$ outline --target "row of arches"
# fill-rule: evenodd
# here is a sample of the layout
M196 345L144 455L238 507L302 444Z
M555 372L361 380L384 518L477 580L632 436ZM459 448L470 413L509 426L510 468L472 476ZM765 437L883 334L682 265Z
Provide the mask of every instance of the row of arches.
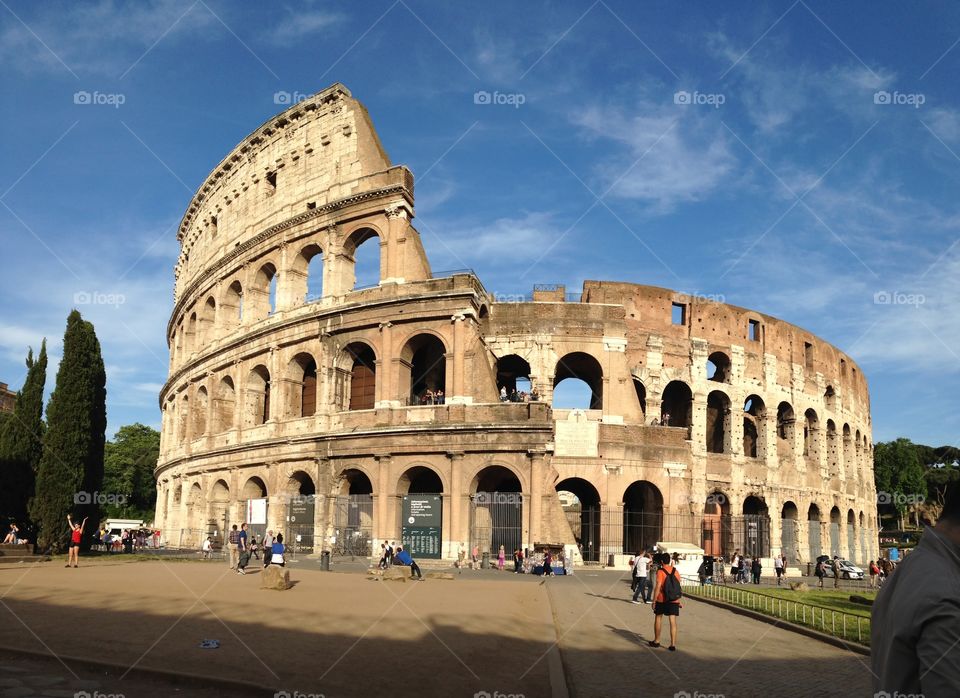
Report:
M198 305L187 310L177 321L172 340L171 354L175 364L208 344L219 335L265 319L280 309L286 309L318 300L332 291L324 287L328 257L319 244L311 242L304 245L292 256L292 260L281 274L282 258L278 251L261 260L251 273L240 273L224 282L219 293L211 293ZM342 278L342 292L378 285L381 279L380 240L375 229L363 227L348 236L337 253L339 274Z

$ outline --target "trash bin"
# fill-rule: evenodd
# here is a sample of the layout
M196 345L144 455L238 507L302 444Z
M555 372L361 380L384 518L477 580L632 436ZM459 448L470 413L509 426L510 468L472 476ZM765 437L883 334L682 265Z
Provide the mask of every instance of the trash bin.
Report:
M322 551L321 556L321 571L330 571L330 551Z
M481 566L482 569L490 569L490 552L487 551L482 553L482 557Z

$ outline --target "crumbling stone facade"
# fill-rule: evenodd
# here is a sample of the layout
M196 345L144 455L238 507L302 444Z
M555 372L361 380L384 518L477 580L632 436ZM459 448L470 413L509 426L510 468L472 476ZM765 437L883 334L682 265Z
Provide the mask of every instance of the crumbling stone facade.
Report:
M716 554L742 547L766 557L784 550L794 561L807 561L820 551L864 561L877 553L869 396L865 376L846 354L799 327L754 311L650 286L587 280L579 302L568 302L563 288L539 288L529 302L497 302L470 271L434 277L414 226L413 174L388 160L364 108L338 83L269 120L234 148L200 186L180 223L174 309L169 322L170 376L160 395L163 427L158 477L157 525L186 543L244 518L246 500L266 498L270 528L289 529L290 497L314 496L313 533L331 544L345 527L363 529L371 544L399 539L401 498L408 493L441 495L443 556L455 557L459 546L496 548L499 542L580 544L574 555L600 562L661 540L695 543ZM567 378L585 382L592 396L581 410L551 409L554 387ZM367 250L379 254L379 284L356 288L356 257ZM501 401L519 382L538 391L538 401ZM361 518L337 512L351 497L367 499ZM501 495L518 519L505 525L490 493Z

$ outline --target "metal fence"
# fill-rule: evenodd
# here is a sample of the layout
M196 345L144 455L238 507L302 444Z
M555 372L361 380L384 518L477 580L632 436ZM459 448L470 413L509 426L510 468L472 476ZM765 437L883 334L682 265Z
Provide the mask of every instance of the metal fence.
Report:
M815 629L850 642L854 642L864 645L870 645L870 618L824 607L772 596L743 589L721 585L708 585L700 586L697 580L683 579L684 593L691 596L701 596L715 599L780 619L787 622Z
M522 496L518 493L494 493L478 492L471 504L471 548L476 547L482 553L487 552L494 556L498 553L500 546L504 548L507 558L512 557L513 551L523 547L523 517Z
M373 521L373 495L349 495L335 498L332 503L333 511L333 538L331 542L332 555L369 557L372 553Z

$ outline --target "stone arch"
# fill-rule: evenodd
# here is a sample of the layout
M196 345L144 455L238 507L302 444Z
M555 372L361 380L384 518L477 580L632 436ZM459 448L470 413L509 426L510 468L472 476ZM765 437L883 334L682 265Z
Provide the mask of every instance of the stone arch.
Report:
M709 355L706 364L706 372L707 380L712 381L726 383L731 383L731 361L729 356L723 351L715 351Z
M286 282L289 286L289 296L297 305L318 300L323 297L324 285L324 254L320 244L310 243L302 247L295 257L286 277Z
M855 449L851 429L849 424L844 423L842 427L843 465L845 469L850 468L849 475L855 474L856 464L854 458Z
M663 529L663 513L664 501L662 493L657 486L646 480L637 480L630 484L623 493L623 531L624 551L648 549L653 550L656 543L662 539Z
M195 403L192 411L193 415L192 436L195 439L204 436L207 431L207 415L209 400L207 387L202 385L197 388Z
M312 496L316 494L316 485L312 476L304 470L295 470L289 475L284 488L286 494L293 496Z
M337 484L336 491L339 496L354 496L358 495L371 496L374 491L371 479L366 472L359 468L355 467L348 467L341 471L337 476L336 480Z
M701 545L706 555L721 556L733 550L733 535L731 526L732 522L729 497L722 490L714 489L705 499L702 522Z
M232 377L228 375L222 377L219 383L217 394L215 398L215 407L214 411L215 423L214 429L217 434L232 429L234 425L236 405L236 393L234 383Z
M276 297L278 278L277 265L270 261L264 261L254 274L252 281L248 290L250 314L253 322L265 319L277 310Z
M577 477L569 477L557 483L555 489L559 496L573 539L580 548L583 560L589 562L600 562L601 540L601 503L598 489L588 480Z
M839 439L835 422L829 418L826 423L826 442L828 470L830 478L839 476L841 453Z
M361 341L354 341L344 348L341 365L338 369L338 379L349 380L349 387L342 392L347 396L346 409L353 410L360 410L373 409L376 404L377 362L375 351L371 345Z
M265 483L261 476L253 475L248 477L241 489L240 496L241 500L259 499L268 497L268 491Z
M710 453L731 453L731 405L729 396L723 391L715 390L708 393L706 408L706 450Z
M422 465L418 464L405 469L398 478L395 490L397 495L416 494L441 494L447 490L441 474L438 470L429 465Z
M828 384L825 389L823 398L825 407L828 412L835 413L837 406L837 395L833 386Z
M816 503L811 503L808 508L807 515L808 537L808 547L809 561L815 562L817 557L822 554L821 517L820 509Z
M815 464L819 461L819 420L816 411L809 407L804 414L804 431L803 454L809 461Z
M784 401L779 403L777 410L777 452L778 458L782 460L789 459L793 460L795 445L795 435L796 421L794 411L790 403Z
M781 551L786 556L789 563L795 564L800 560L799 539L799 510L796 504L792 500L787 500L783 505L781 511Z
M185 389L179 397L176 414L178 422L177 429L178 438L182 442L187 442L189 435L189 424L190 410L188 394Z
M189 316L185 329L184 353L188 356L198 350L199 343L198 330L198 317L196 311L192 311Z
M661 423L665 426L690 428L692 421L692 411L693 395L691 389L684 381L675 380L668 383L661 394Z
M602 410L603 406L603 372L600 362L593 356L584 352L571 352L559 359L556 365L553 384L554 392L553 406L558 407L572 406L581 407L583 405L557 405L557 386L566 379L574 379L585 384L590 392L586 409ZM567 399L565 395L561 394L561 402Z
M745 456L755 458L766 456L766 436L765 427L766 407L761 397L752 394L745 399L743 418L743 451Z
M504 390L508 400L522 391L529 394L533 388L530 379L531 367L527 360L516 354L510 354L497 359L496 369L497 373L496 377L497 391Z
M503 465L488 465L478 471L471 482L472 504L471 531L472 547L479 547L480 551L496 555L502 545L506 556L523 547L523 501L521 480L514 470Z
M641 417L641 423L645 423L647 408L647 403L646 399L647 395L646 387L640 379L634 376L633 381L634 389L639 405Z
M343 257L347 265L342 271L345 282L344 291L350 291L379 285L382 279L381 232L368 224L364 224L351 232L345 238L343 244Z
M250 370L246 384L246 396L244 408L243 422L245 427L255 427L266 423L271 417L271 379L269 371L263 364L259 364Z
M406 341L400 354L400 394L412 405L423 404L429 400L429 394L435 394L439 390L446 393L446 357L447 349L443 340L433 332L422 331Z
M207 297L200 314L200 340L204 346L208 344L216 338L216 299L212 295Z
M239 326L243 320L244 306L244 293L243 286L240 280L233 280L227 287L221 300L221 308L222 326L229 331Z
M841 556L841 534L840 530L841 524L841 513L838 506L833 506L830 512L830 520L829 527L830 535L830 557Z
M770 518L767 505L762 496L752 494L745 498L742 509L743 517L742 543L739 547L744 551L744 555L766 557L770 556Z
M189 489L187 501L187 512L188 530L182 538L189 540L188 546L197 546L204 536L205 528L204 513L205 511L203 491L199 482L193 482Z
M856 534L856 515L852 508L847 511L846 523L847 558L852 561L858 560Z
M512 467L502 464L486 464L477 469L470 481L469 492L473 494L480 492L522 492L524 487L523 477Z
M216 537L222 545L225 541L226 526L229 522L229 509L231 501L229 486L225 480L220 478L211 486L208 504L208 528Z
M317 364L312 354L305 352L299 352L288 363L286 374L287 386L287 399L286 414L293 418L310 417L316 414L318 399L318 381Z

